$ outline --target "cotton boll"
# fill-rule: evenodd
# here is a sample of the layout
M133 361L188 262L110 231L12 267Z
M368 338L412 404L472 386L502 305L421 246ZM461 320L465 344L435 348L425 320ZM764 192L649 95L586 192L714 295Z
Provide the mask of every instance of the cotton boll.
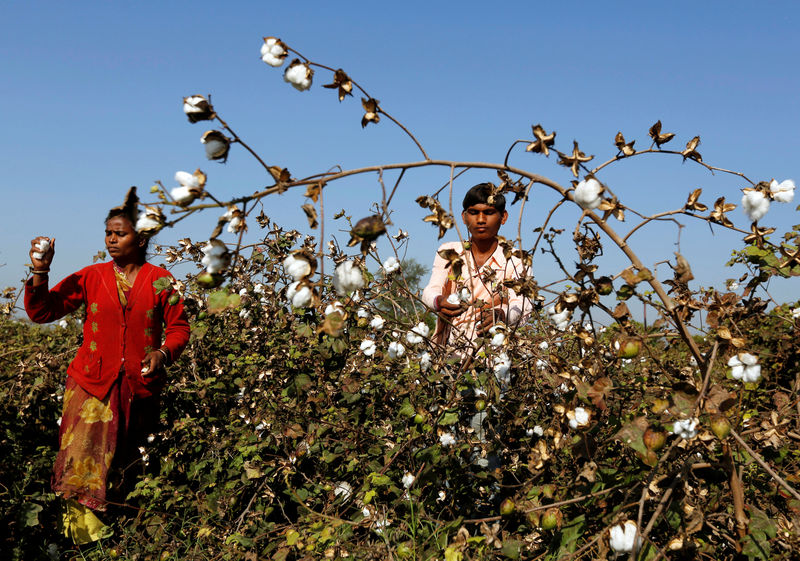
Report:
M210 160L221 160L224 162L227 158L230 147L230 140L222 133L216 130L212 130L204 133L200 141L205 145L206 158Z
M361 342L360 346L360 350L364 355L369 357L374 355L376 351L376 345L374 341L366 339Z
M296 281L289 285L287 292L287 297L294 308L303 308L308 306L311 302L313 294L309 286L303 285L301 286L299 281Z
M784 203L792 202L794 197L795 185L794 181L790 179L785 180L780 183L773 179L770 185L770 190L773 200Z
M420 343L429 335L430 331L429 327L424 323L420 322L410 331L406 335L406 341L413 345Z
M389 344L388 349L388 354L389 358L394 360L403 356L405 352L405 347L399 342L394 341Z
M454 293L451 293L446 299L447 303L448 303L452 305L456 305L460 304L460 299L458 294Z
M215 114L211 105L202 95L194 95L183 99L183 110L192 124L202 120L210 120L215 118Z
M396 271L400 268L400 263L396 257L392 256L387 259L383 264L383 269L387 275L392 273Z
M337 497L341 496L343 501L348 500L352 494L352 486L348 483L344 481L340 481L335 484L333 491L335 496Z
M454 445L456 441L453 435L449 431L441 434L439 438L440 444L444 447L448 447Z
M420 366L421 370L425 371L429 369L431 365L431 354L426 351L417 356L420 362Z
M577 407L573 410L566 413L569 420L569 426L573 429L583 428L589 426L590 414L584 407Z
M574 196L575 202L585 210L591 210L597 208L600 204L602 200L601 195L604 189L600 183L595 178L590 178L583 181L579 182L575 189Z
M265 37L264 42L261 47L261 60L270 66L277 67L281 66L288 53L286 45L279 39L274 37Z
M382 329L385 323L385 319L380 316L375 316L370 322L369 326L376 330L378 330Z
M289 83L299 91L304 91L309 89L312 83L313 71L307 64L303 63L298 59L295 59L287 68L284 74L284 80Z
M770 203L769 199L761 192L753 189L743 189L744 193L742 200L742 208L745 213L752 222L756 222L765 216L769 209Z
M686 419L677 421L673 425L673 434L687 440L691 439L697 436L698 432L696 428L699 421L695 418Z
M171 198L179 205L184 206L190 204L195 200L196 196L192 189L186 186L181 185L181 186L173 188L170 192Z
M301 280L311 274L311 265L307 260L293 256L295 255L289 255L284 259L283 264L285 271L296 281Z
M200 188L200 181L197 175L188 172L182 171L177 171L174 177L175 181L179 183L180 185L192 188Z
M406 472L402 478L402 482L403 486L405 489L409 489L413 484L415 480L415 476L409 472Z
M337 301L335 301L326 306L324 313L325 317L331 315L335 313L339 313L340 315L344 315L344 309L341 303Z
M355 265L353 261L344 261L336 267L333 277L333 283L336 290L340 295L345 296L363 287L365 283L362 273L359 267Z
M641 545L642 541L641 537L637 535L637 526L635 522L628 520L623 523L614 526L610 529L609 536L609 544L611 549L619 553L632 552L634 548L638 549Z

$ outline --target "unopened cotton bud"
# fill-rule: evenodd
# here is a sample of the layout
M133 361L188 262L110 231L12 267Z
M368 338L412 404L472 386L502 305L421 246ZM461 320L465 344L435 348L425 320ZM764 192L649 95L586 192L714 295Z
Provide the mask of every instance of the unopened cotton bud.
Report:
M206 157L210 160L217 160L226 161L230 147L230 141L222 132L215 130L211 130L205 132L201 138L201 141L205 146Z

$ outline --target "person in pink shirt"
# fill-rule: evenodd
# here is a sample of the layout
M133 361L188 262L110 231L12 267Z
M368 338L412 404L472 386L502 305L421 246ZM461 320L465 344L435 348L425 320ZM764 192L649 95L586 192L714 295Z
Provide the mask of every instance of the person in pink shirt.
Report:
M504 196L498 193L493 196L490 184L482 183L471 188L464 196L462 218L471 238L465 242L447 242L441 245L434 260L431 278L422 295L424 303L438 313L439 319L434 341L441 344L446 343L462 354L466 348L473 347L477 338L485 334L495 324L516 325L529 315L532 307L528 300L502 285L503 281L523 277L530 274L518 257L506 258L498 242L498 231L508 218ZM456 276L452 262L461 262L461 272Z

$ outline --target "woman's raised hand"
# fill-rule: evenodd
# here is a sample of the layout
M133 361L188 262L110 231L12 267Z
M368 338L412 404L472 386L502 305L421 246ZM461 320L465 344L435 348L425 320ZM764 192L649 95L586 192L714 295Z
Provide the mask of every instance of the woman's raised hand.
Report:
M51 264L54 256L54 250L55 240L44 236L38 236L31 241L30 257L34 270L48 270Z

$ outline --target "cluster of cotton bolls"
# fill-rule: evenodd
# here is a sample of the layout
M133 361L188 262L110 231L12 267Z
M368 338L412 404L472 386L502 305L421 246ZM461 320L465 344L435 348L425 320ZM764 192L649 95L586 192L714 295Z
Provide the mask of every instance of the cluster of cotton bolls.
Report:
M769 185L769 189L747 188L743 189L742 208L745 213L752 222L756 222L763 218L767 213L770 207L770 199L777 202L788 203L792 201L794 197L795 183L791 180L785 180L780 183L773 179Z
M463 287L458 290L452 293L447 297L446 301L450 304L454 305L465 304L469 304L472 299L472 295L470 289L466 287Z
M570 319L570 310L566 308L560 312L557 311L555 306L550 306L547 310L548 315L550 320L556 328L561 331L565 331L569 325Z
M312 303L314 294L313 290L308 281L308 277L314 272L310 261L298 251L287 256L283 262L284 269L288 275L292 277L293 281L287 288L286 297L294 308L303 308L307 307Z

